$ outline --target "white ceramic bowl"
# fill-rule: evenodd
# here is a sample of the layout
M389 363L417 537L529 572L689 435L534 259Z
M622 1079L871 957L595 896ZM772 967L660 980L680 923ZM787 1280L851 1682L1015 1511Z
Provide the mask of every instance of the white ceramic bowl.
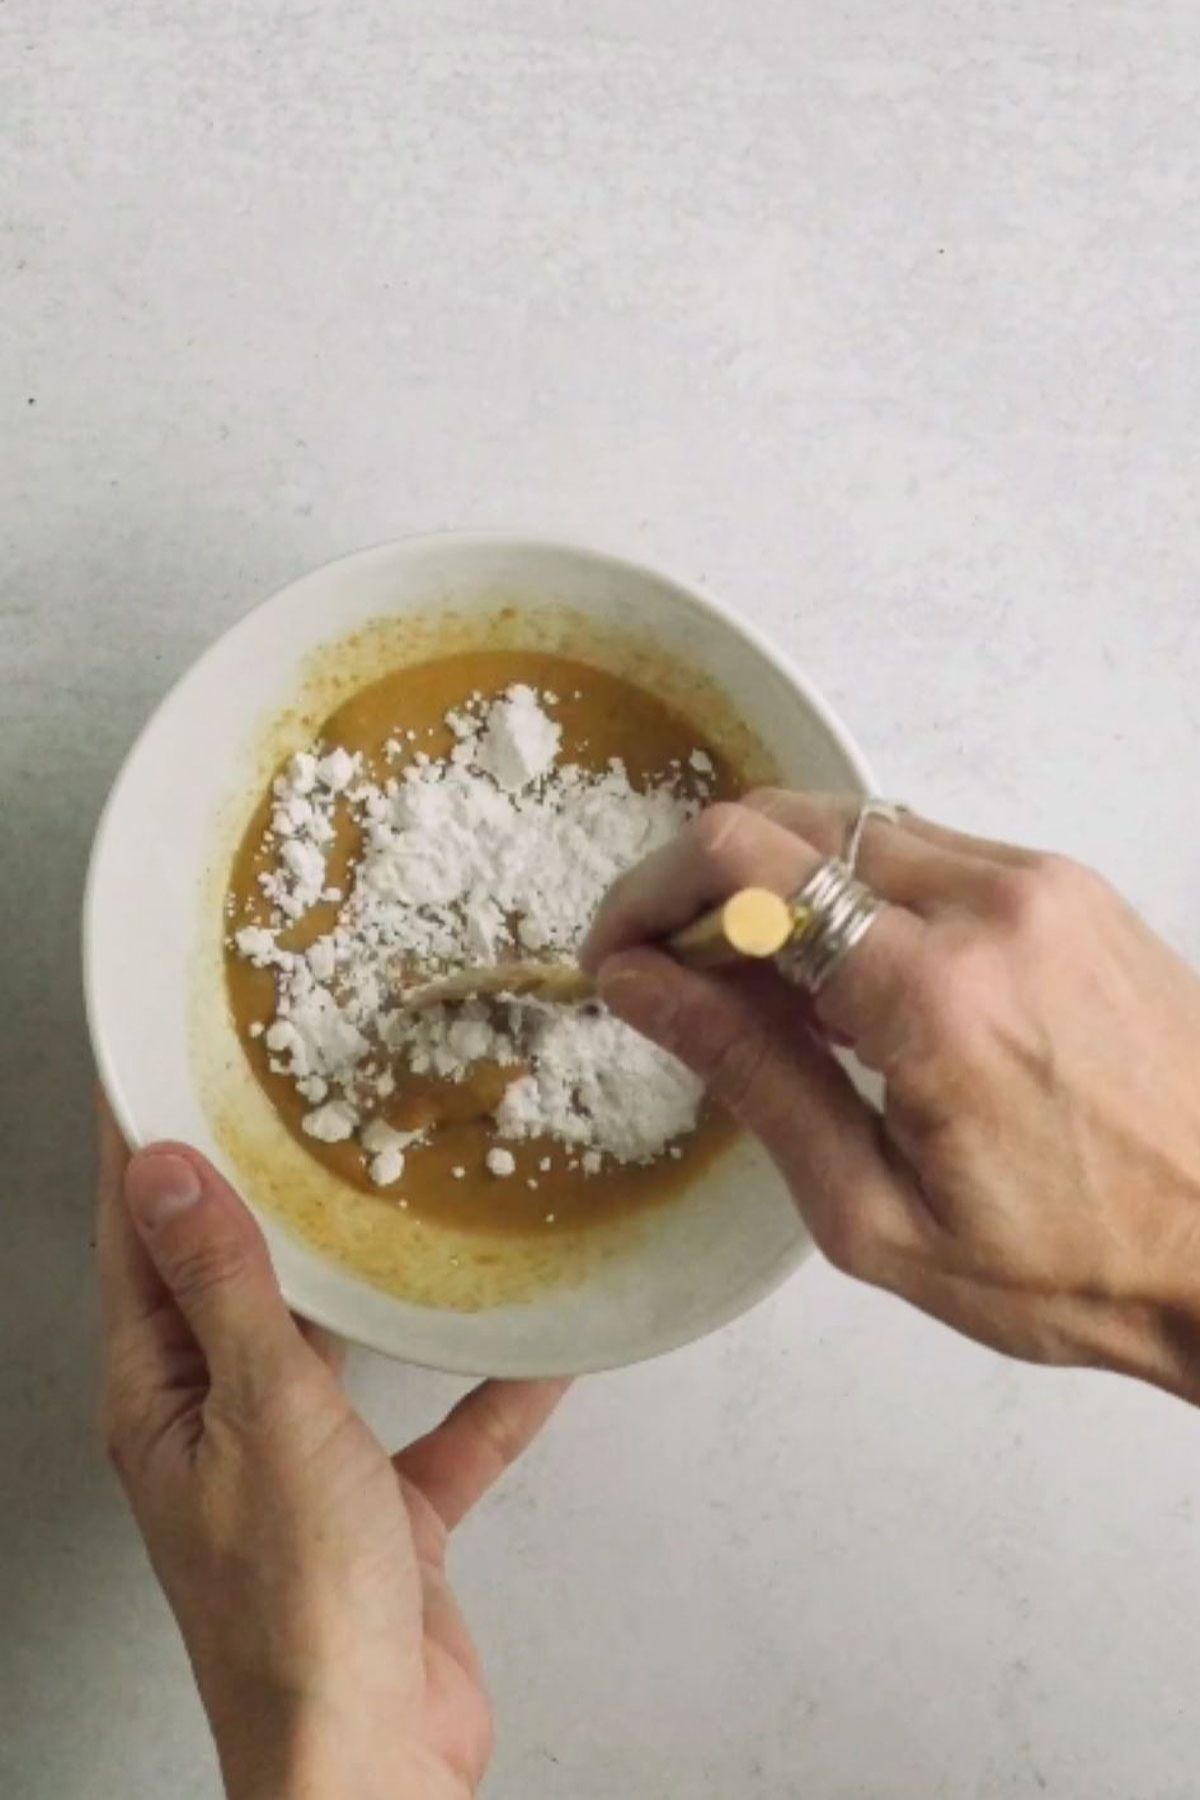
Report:
M529 610L531 641L542 641L537 620L566 605L599 633L652 640L660 663L714 683L762 741L783 777L794 784L861 794L870 788L865 761L826 705L782 655L718 603L644 568L570 544L458 533L397 542L356 554L302 578L254 609L207 651L164 699L133 748L110 795L95 841L85 903L85 983L90 1030L101 1077L122 1129L133 1145L169 1136L194 1143L240 1185L261 1219L284 1292L295 1310L384 1353L458 1373L521 1375L580 1372L627 1363L665 1351L729 1321L779 1284L809 1247L794 1207L760 1148L738 1141L679 1199L642 1215L624 1250L603 1257L578 1281L472 1313L399 1300L317 1254L267 1211L215 1131L208 1085L214 1074L269 1113L244 1063L222 1000L219 897L229 848L288 737L287 709L326 646L378 621L434 618L448 612L484 623L514 599ZM292 718L293 742L303 742L312 720ZM304 1158L280 1130L280 1155Z

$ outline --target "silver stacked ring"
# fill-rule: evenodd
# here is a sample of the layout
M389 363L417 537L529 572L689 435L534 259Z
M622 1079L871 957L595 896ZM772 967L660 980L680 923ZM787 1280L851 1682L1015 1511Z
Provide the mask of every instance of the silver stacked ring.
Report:
M790 942L776 955L776 966L787 979L813 996L818 995L833 973L866 934L882 910L882 903L839 857L825 860L790 900L796 927Z

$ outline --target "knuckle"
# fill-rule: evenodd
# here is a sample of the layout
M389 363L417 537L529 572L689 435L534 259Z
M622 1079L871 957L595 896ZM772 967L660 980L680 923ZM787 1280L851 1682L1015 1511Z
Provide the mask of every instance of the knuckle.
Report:
M1062 909L1073 911L1088 905L1112 899L1112 891L1106 880L1092 868L1069 857L1056 855L1041 858L1038 865L1041 869L1043 882L1056 897Z
M822 1230L819 1248L826 1259L838 1272L857 1278L865 1278L872 1264L873 1247L871 1233L862 1219L853 1208L846 1207L836 1211Z
M986 1023L994 1009L995 962L981 933L936 939L916 964L910 976L909 1001L926 1026L932 1040L961 1059L970 1061L985 1035Z
M1007 868L997 872L992 889L993 910L1005 926L1020 933L1038 933L1048 930L1061 930L1064 919L1107 892L1106 885L1093 871L1065 856L1041 855L1021 867Z

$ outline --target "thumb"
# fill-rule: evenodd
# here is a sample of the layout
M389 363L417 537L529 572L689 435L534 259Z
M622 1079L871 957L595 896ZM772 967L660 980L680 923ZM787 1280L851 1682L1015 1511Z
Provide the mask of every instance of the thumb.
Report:
M160 1277L186 1321L206 1361L212 1386L235 1390L241 1404L253 1405L265 1398L279 1379L304 1363L305 1344L282 1298L261 1230L233 1189L199 1153L184 1145L165 1142L133 1156L125 1173L124 1194L130 1216Z
M713 1098L742 1125L760 1139L780 1169L815 1240L831 1260L865 1279L884 1281L893 1258L914 1241L913 1195L881 1151L877 1115L862 1099L840 1066L805 1026L798 998L766 970L733 977L687 969L659 951L641 949L612 956L598 970L598 990L611 1011L674 1055L700 1078Z

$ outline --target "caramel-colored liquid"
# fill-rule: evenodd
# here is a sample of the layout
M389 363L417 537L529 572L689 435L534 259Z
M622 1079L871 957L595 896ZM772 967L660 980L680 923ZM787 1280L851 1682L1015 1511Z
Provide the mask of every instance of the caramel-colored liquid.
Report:
M339 1179L419 1219L483 1234L560 1231L595 1225L677 1194L728 1142L733 1128L710 1108L675 1157L664 1157L646 1167L606 1165L593 1177L569 1168L567 1149L550 1139L508 1145L516 1159L516 1174L498 1179L485 1170L486 1151L497 1143L491 1114L514 1071L479 1066L461 1084L418 1078L398 1064L396 1093L381 1105L380 1116L401 1130L433 1125L428 1144L410 1152L401 1182L386 1190L372 1186L356 1143L322 1144L303 1133L301 1122L309 1107L286 1076L272 1073L264 1040L249 1037L250 1023L268 1021L274 1013L274 977L228 952L226 964L230 1003L250 1068L291 1136ZM322 726L320 739L362 753L365 769L378 782L403 769L406 758L385 755L386 742L400 738L409 754L443 758L454 744L444 716L478 692L489 698L518 681L558 696L552 713L563 728L561 758L600 772L612 757L622 757L634 785L649 784L679 761L686 785L690 753L703 747L716 767L709 786L721 798L737 791L738 772L676 712L625 679L569 658L525 651L492 650L450 656L389 674L350 698ZM268 791L250 823L231 869L232 928L269 920L257 877L273 865L273 853L262 845L272 803ZM348 893L361 846L359 828L339 809L336 840L327 859L328 882ZM302 949L334 926L337 906L321 904L279 939L285 948Z

